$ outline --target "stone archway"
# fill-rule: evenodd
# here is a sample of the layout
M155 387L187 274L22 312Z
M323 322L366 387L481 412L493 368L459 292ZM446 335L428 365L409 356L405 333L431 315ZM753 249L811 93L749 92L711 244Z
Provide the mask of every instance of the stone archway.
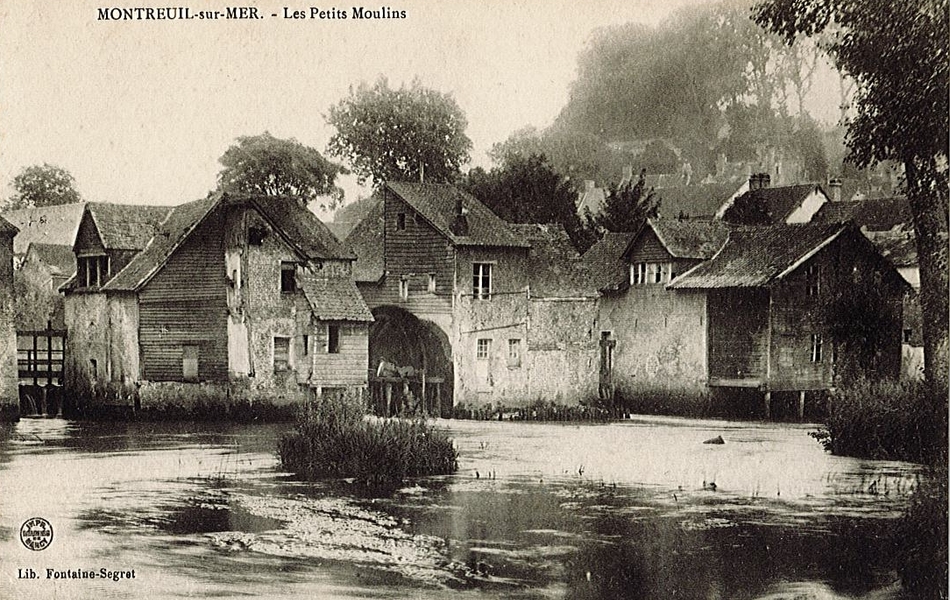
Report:
M369 331L369 361L371 373L377 373L380 363L384 361L399 367L412 367L416 373L424 372L427 379L438 382L441 401L440 414L447 415L452 406L454 371L451 344L448 337L435 323L421 319L400 307L385 305L371 310L375 319Z

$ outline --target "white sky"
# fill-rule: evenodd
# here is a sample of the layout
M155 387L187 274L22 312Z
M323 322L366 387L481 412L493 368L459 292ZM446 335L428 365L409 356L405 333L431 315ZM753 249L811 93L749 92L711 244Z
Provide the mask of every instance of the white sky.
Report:
M315 1L313 6L351 10L352 5L408 11L407 19L380 21L283 20L269 15L283 12L284 0L251 0L268 17L257 21L97 21L97 8L109 1L0 0L0 196L9 195L11 179L25 166L47 162L64 167L75 176L79 190L87 200L130 203L175 204L203 197L214 186L220 166L217 159L237 137L269 131L277 137L293 137L324 152L333 130L323 120L328 107L347 95L349 87L384 73L395 86L418 76L424 85L452 94L468 117L474 164L486 164L485 151L524 125L548 126L565 104L580 50L595 27L632 21L656 24L676 8L703 0L445 0L401 0L354 3ZM195 10L229 7L224 0L178 0ZM173 1L142 2L114 6L174 6ZM359 191L353 182L344 182L348 201ZM309 9L309 3L289 8Z

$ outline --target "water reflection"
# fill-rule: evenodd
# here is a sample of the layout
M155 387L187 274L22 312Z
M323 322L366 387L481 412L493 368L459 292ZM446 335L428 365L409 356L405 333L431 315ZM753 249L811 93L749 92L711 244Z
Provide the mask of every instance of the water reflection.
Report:
M830 598L888 596L894 591L894 521L918 481L915 465L832 458L807 436L809 427L674 419L647 419L607 425L580 425L444 421L461 451L459 475L419 481L385 494L346 482L301 483L277 470L276 441L289 425L87 423L48 419L26 419L0 433L0 573L21 597L142 597L245 595L272 597L444 597L447 589L461 597L666 598ZM11 568L78 563L95 566L103 561L137 568L138 580L120 585L17 581ZM54 522L58 541L39 557L20 547L15 532L24 518L41 514ZM701 443L717 434L727 442L719 447Z

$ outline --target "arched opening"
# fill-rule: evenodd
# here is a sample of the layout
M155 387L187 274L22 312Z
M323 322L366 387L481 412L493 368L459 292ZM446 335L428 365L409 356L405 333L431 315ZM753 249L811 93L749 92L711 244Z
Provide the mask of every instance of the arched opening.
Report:
M449 417L452 408L453 376L452 348L447 335L434 323L420 319L402 308L391 306L381 306L372 311L375 321L369 331L370 384L374 410L380 414L393 414L403 411Z

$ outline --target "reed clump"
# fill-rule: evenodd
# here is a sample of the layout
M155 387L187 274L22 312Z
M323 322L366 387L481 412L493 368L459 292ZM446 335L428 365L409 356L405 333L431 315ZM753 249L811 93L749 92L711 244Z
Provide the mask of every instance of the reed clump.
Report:
M301 413L295 430L282 438L279 443L278 452L283 468L306 480L337 478L351 478L370 484L396 483L415 477L450 474L457 470L457 452L451 439L443 432L431 426L421 419L395 419L367 418L361 400L354 395L345 394L338 396L325 398L311 404Z

